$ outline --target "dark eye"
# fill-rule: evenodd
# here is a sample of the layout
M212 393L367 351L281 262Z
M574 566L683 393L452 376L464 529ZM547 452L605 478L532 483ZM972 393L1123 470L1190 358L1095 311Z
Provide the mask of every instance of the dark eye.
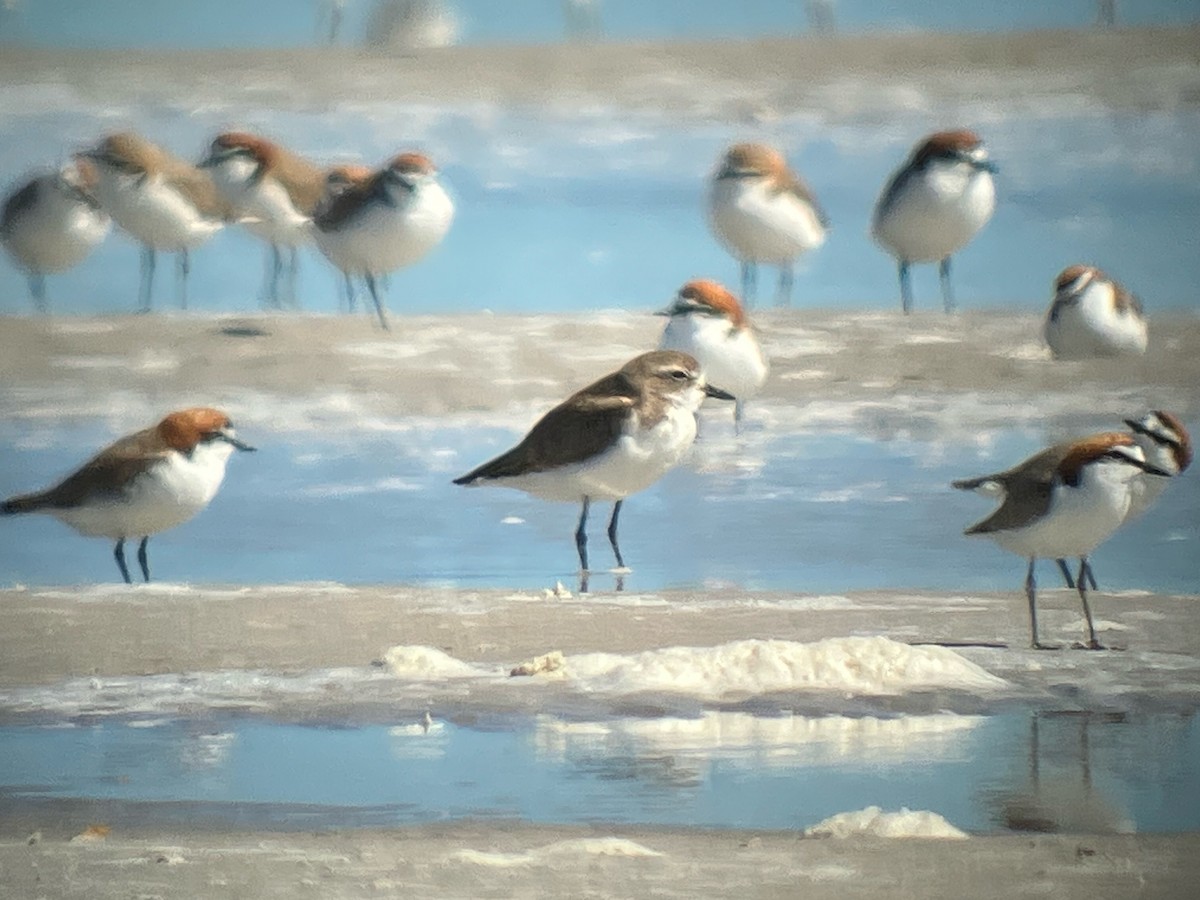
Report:
M207 443L221 438L221 433L216 431L211 431L202 434L201 441Z
M676 369L671 372L670 375L675 381L685 381L689 379L689 374L686 370Z

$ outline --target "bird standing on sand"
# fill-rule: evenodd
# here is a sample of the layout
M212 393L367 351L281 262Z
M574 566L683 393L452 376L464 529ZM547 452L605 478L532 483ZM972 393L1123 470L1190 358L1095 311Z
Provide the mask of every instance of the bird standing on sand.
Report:
M735 423L741 423L746 402L757 394L764 384L769 370L758 340L738 299L716 281L699 279L690 281L681 288L670 305L658 314L669 317L659 342L659 349L680 351L691 355L697 360L707 380L720 386L735 398Z
M980 138L969 130L954 130L931 134L916 146L903 166L889 178L875 206L871 229L872 237L897 260L903 312L912 312L912 297L909 270L912 263L938 262L945 311L952 311L955 305L950 276L950 257L967 244L991 218L995 207L994 167Z
M110 217L101 210L91 191L95 180L95 169L84 160L73 160L56 171L33 177L7 197L0 212L0 241L20 268L27 273L30 293L37 311L48 312L45 290L45 275L66 270L78 264L101 243L110 230Z
M316 211L314 217L316 243L323 254L349 278L359 274L365 279L382 326L389 327L377 283L379 277L419 261L441 242L450 228L455 210L451 199L438 181L437 171L428 157L418 153L401 153L383 168L366 179L345 185Z
M251 451L255 449L238 439L227 415L212 408L190 408L171 413L155 426L126 436L113 443L57 485L41 492L13 497L0 504L0 514L49 513L84 535L115 539L114 555L124 581L132 584L124 556L124 544L127 538L142 537L137 556L145 581L150 580L147 552L148 537L187 522L211 502L223 480L227 461L233 450Z
M1147 463L1143 452L1128 433L1109 432L1055 445L1002 472L953 482L954 488L974 491L1003 500L999 508L986 519L968 528L965 534L987 536L1003 548L1029 559L1025 585L1029 608L1033 649L1049 649L1039 641L1037 622L1035 564L1037 558L1055 559L1079 557L1080 566L1076 584L1087 623L1087 649L1103 649L1097 639L1086 592L1090 571L1088 555L1112 535L1123 522L1130 507L1133 481L1142 473L1169 477L1169 473Z
M542 499L582 503L582 509L575 537L582 575L588 572L586 522L592 500L615 501L607 533L619 568L625 565L617 540L618 517L625 498L650 486L681 460L696 436L696 413L706 396L729 400L734 397L707 383L698 362L686 353L658 350L637 356L617 371L580 390L540 419L516 447L453 481L460 485L493 484L522 490Z
M189 253L221 229L229 213L207 173L132 132L122 132L105 137L96 147L80 154L95 165L97 175L95 194L101 206L118 225L142 244L140 308L144 313L150 309L157 250L179 253L178 295L180 308L187 307L187 280L190 269Z
M821 246L825 241L829 222L809 187L790 169L780 151L762 144L740 143L728 148L710 182L708 221L716 238L741 264L741 296L746 303L752 305L757 288L757 264L778 265L780 272L777 295L777 304L791 303L794 263L802 255Z
M295 286L298 263L298 248L312 242L312 216L326 189L326 173L317 166L263 137L243 132L225 132L216 137L200 167L209 171L218 191L246 229L270 245L269 267L263 294L265 300L275 308L281 308L280 281L285 270L284 250L287 254L286 301L295 307Z
M1134 295L1097 268L1083 265L1072 265L1063 270L1055 280L1055 293L1044 324L1044 335L1054 357L1060 359L1076 359L1144 354L1147 346L1148 329L1141 303Z

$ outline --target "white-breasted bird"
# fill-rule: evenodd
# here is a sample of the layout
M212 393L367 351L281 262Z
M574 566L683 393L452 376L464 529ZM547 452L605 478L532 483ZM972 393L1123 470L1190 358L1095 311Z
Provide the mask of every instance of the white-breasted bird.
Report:
M114 555L124 581L132 583L123 553L126 539L141 538L137 557L145 580L150 580L147 552L148 537L187 522L210 503L224 479L226 463L234 449L249 451L256 449L239 440L228 417L217 409L198 407L172 412L156 425L121 438L103 450L60 483L44 491L12 497L0 504L0 514L49 513L82 534L116 540Z
M967 535L983 535L995 541L1000 547L1029 559L1025 586L1028 599L1033 648L1047 649L1039 640L1037 623L1035 563L1038 558L1058 560L1077 556L1081 562L1076 584L1087 623L1087 648L1100 650L1088 601L1089 554L1112 535L1124 521L1130 507L1134 481L1143 473L1163 476L1169 474L1147 463L1143 452L1128 433L1106 432L1052 446L1003 472L952 482L955 488L976 491L1003 501L994 514L965 530Z
M961 129L933 133L918 143L904 164L890 176L874 208L871 230L873 239L897 260L903 312L913 309L909 269L913 263L938 262L945 311L952 311L955 304L950 277L950 258L972 240L990 219L995 207L994 166L981 139L972 131Z

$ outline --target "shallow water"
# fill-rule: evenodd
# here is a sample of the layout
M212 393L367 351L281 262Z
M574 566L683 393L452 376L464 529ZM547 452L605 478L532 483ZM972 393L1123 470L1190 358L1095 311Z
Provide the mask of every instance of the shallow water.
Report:
M894 718L761 718L742 713L710 713L698 719L623 719L572 723L542 715L531 721L497 720L473 727L438 721L352 728L309 727L213 716L198 720L138 720L65 727L3 727L0 736L6 755L0 797L119 801L147 824L171 819L171 807L156 811L155 803L187 804L188 814L210 822L264 819L271 828L328 828L408 824L459 818L512 818L539 823L620 823L771 829L803 829L835 813L870 806L932 810L965 831L1171 832L1200 829L1200 734L1194 715L1057 714L1043 711L984 716L935 715Z
M751 412L745 435L734 437L726 408L705 411L703 435L688 463L624 504L619 531L623 554L634 571L623 579L628 591L710 586L829 592L888 587L958 590L1021 588L1025 563L987 541L962 537L963 528L991 513L991 501L949 489L951 479L1002 469L1034 448L1023 433L999 433L988 446L768 430L769 405ZM427 420L393 434L342 433L339 440L246 432L260 451L233 457L220 495L201 516L150 541L150 561L158 578L170 581L264 584L301 581L334 581L350 584L395 583L541 590L562 581L574 590L577 561L573 539L578 506L543 502L511 489L454 487L450 480L519 439L514 430L480 425L453 427ZM1148 514L1124 527L1092 556L1103 589L1186 593L1196 590L1195 558L1200 549L1200 482L1181 477ZM0 583L59 584L112 580L117 574L108 542L82 538L49 517L31 517L7 523L13 536L0 556ZM6 429L0 436L0 456L7 460L0 490L5 495L53 481L109 439L101 428L39 426ZM604 533L610 505L595 504L590 521L592 567L601 572L614 564ZM593 590L611 591L613 578L599 573L591 581ZM1041 573L1048 587L1060 580L1047 563Z

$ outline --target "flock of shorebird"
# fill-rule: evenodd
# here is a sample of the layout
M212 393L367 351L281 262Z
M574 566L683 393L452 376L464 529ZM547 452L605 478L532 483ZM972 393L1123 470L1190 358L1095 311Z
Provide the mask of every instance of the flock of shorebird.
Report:
M36 178L13 193L4 206L0 238L29 276L34 300L45 309L44 276L80 262L108 231L110 218L143 244L141 308L148 311L157 251L178 252L180 301L185 305L189 252L226 223L238 223L270 245L265 296L278 305L294 293L296 251L310 240L343 275L351 307L357 278L367 285L382 327L388 327L379 281L426 256L445 236L456 212L428 156L403 152L375 171L348 165L325 170L259 136L229 131L215 137L200 164L189 164L133 133L112 134L56 172ZM592 501L613 501L607 534L619 568L625 569L617 534L621 503L675 466L695 441L699 408L708 396L735 402L734 421L767 380L768 364L738 297L714 280L686 282L662 314L669 317L658 347L576 393L542 417L517 446L454 481L462 485L494 484L519 488L538 497L583 504L575 538L582 573L588 570L586 523ZM1099 648L1086 591L1096 583L1087 556L1128 518L1141 511L1192 459L1190 436L1177 416L1157 410L1128 424L1130 432L1104 432L1051 447L1007 471L954 483L1002 500L997 512L969 529L1030 560L1026 582L1034 647L1043 647L1037 633L1035 560L1056 559L1069 586L1078 589L1089 629L1085 647ZM124 542L139 537L138 562L149 581L148 537L190 519L216 495L233 449L253 450L237 437L227 416L212 408L193 408L172 413L156 425L115 442L54 488L4 501L0 513L47 512L84 534L114 539L117 565L128 583ZM873 211L872 236L897 260L902 309L912 310L909 270L913 264L938 262L945 310L953 310L950 260L989 220L995 208L994 167L978 135L955 129L926 136L887 182ZM743 299L754 299L759 264L779 267L778 300L790 299L795 261L825 242L828 222L814 195L775 148L743 142L726 150L710 181L708 213L713 234L741 264ZM1067 358L1144 352L1145 320L1135 298L1093 266L1070 266L1059 275L1043 333L1054 355ZM1074 578L1066 559L1080 559Z

